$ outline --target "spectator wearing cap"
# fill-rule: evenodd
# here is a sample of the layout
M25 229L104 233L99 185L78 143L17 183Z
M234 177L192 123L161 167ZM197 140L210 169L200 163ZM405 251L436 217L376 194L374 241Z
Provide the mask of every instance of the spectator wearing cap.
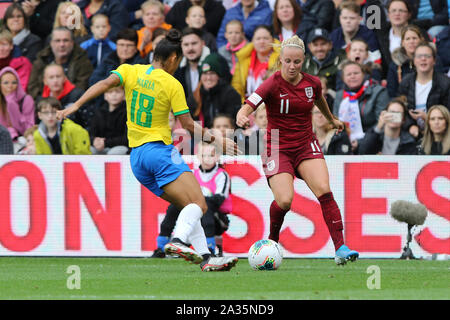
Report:
M229 116L234 120L237 113L241 106L241 97L233 87L229 83L226 79L228 70L224 68L223 59L218 53L212 53L204 59L200 66L200 84L194 92L193 96L189 97L187 101L193 112L194 119L201 121L204 127L211 128L213 124L213 119L219 114L224 114Z
M321 28L317 28L312 30L309 34L307 42L309 53L306 54L304 63L303 64L303 71L316 76L324 76L327 80L328 88L336 91L336 75L338 72L338 66L345 58L344 53L337 53L333 51L333 44L331 41L327 30Z

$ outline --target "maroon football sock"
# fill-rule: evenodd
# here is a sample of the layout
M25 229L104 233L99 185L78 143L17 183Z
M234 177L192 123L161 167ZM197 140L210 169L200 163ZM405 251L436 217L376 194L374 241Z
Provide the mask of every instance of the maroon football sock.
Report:
M343 226L341 214L336 202L334 199L333 195L330 191L329 193L324 194L318 198L320 203L324 219L326 224L328 228L336 250L344 244L343 231Z
M279 207L275 200L271 203L270 210L270 232L269 239L270 239L277 242L279 241L279 235L281 227L283 223L285 214L290 210L284 210Z

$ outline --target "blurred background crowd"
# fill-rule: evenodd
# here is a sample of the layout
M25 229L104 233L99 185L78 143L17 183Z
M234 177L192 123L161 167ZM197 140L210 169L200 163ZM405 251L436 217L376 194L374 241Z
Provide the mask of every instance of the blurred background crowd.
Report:
M346 130L337 134L316 107L311 112L313 127L325 155L371 154L434 155L450 154L450 28L449 24L450 0L171 0L81 0L75 1L47 0L0 1L1 28L0 33L0 154L128 154L125 95L121 87L112 89L83 107L68 119L56 121L56 111L65 108L78 99L89 86L106 77L121 64L148 64L152 62L153 49L172 27L182 31L183 60L174 75L183 85L192 117L206 127L219 130L243 145L245 154L260 154L264 147L264 137L268 122L265 106L261 106L251 117L252 126L245 130L235 127L235 117L243 102L277 67L279 48L272 45L296 34L304 41L307 49L303 71L319 77L331 112L346 123ZM195 145L171 114L170 123L175 143L186 154Z

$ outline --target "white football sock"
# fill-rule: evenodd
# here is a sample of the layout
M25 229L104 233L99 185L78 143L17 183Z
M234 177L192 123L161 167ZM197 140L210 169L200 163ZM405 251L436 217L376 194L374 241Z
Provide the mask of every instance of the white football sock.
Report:
M174 231L174 238L177 238L186 243L195 226L197 222L200 222L200 220L203 215L202 209L195 203L191 203L183 208L180 212L176 224Z
M194 227L192 232L189 237L189 241L192 245L197 253L201 254L199 255L211 254L211 253L208 248L205 233L200 220L198 220Z

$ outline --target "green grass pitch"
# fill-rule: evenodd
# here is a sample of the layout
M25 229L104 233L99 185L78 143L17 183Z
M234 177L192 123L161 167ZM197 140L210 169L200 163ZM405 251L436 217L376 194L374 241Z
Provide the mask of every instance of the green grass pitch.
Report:
M0 299L114 299L201 300L205 299L213 300L318 299L450 299L450 261L400 260L386 260L362 259L344 266L336 266L332 259L284 259L281 269L274 271L255 271L251 269L246 259L240 259L236 267L229 272L201 272L198 265L192 265L181 259L115 258L70 258L0 257ZM72 281L73 272L68 273L68 268L73 265L78 266L80 271L80 289L68 289L67 283ZM376 283L369 279L374 273L367 273L369 266L378 266L380 271L380 289L369 289L367 283Z

